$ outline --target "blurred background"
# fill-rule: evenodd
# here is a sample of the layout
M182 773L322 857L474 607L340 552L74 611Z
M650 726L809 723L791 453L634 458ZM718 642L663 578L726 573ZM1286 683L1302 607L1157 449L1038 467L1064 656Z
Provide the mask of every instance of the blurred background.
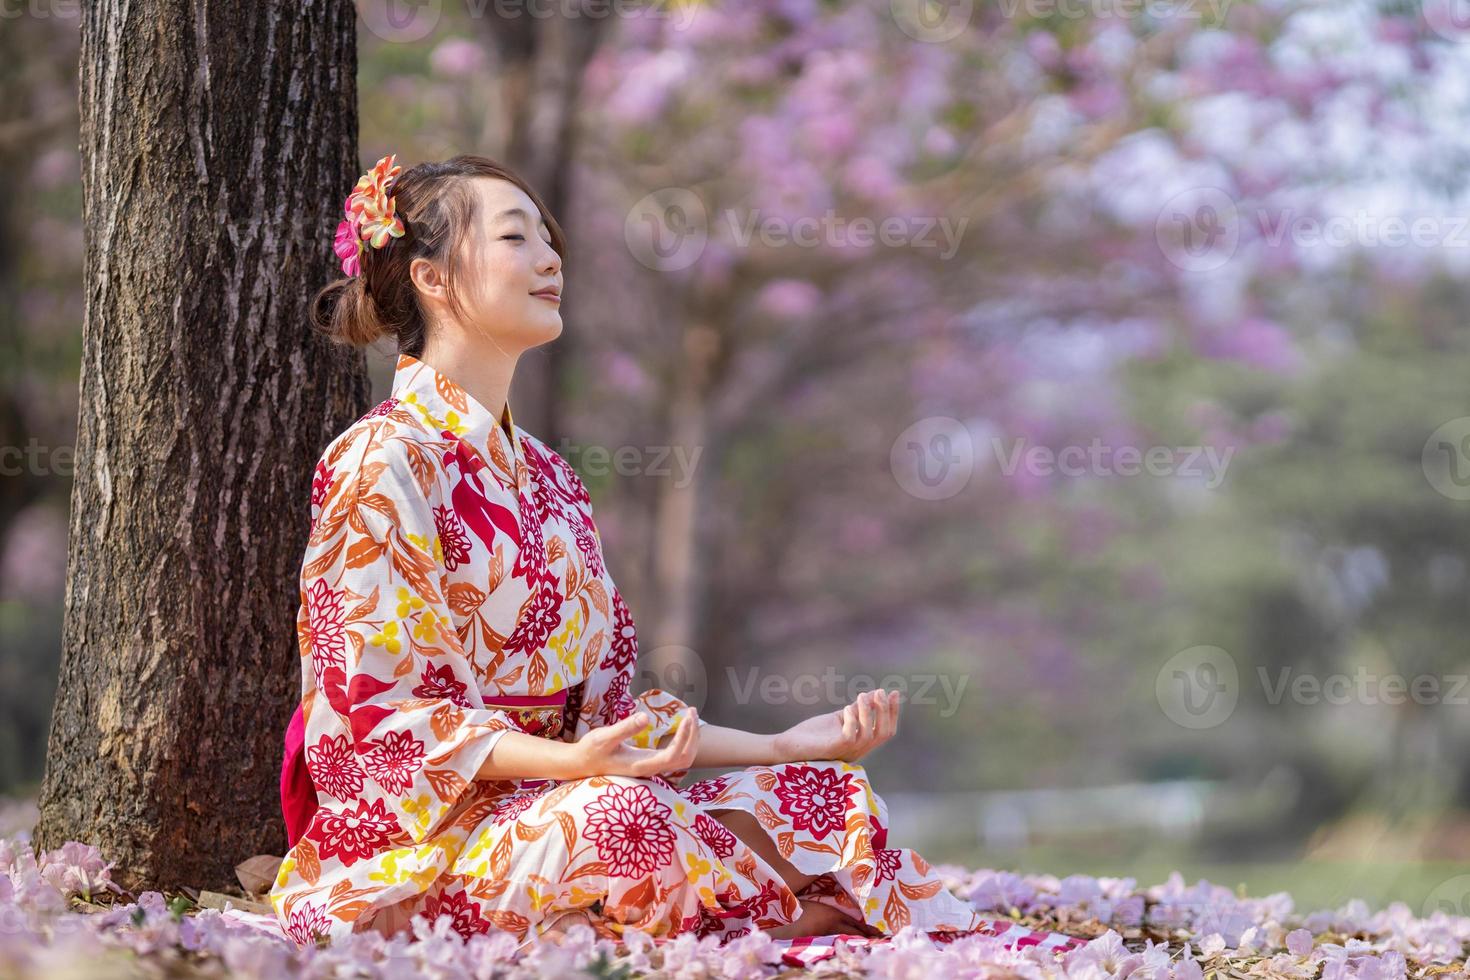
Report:
M1470 867L1470 580L1470 336L1464 328L1470 248L1470 25L1452 1L1000 0L991 4L796 0L604 5L367 0L358 5L362 167L391 152L405 165L467 151L523 161L569 235L563 338L521 362L545 386L511 395L517 419L577 467L593 496L609 564L639 624L645 682L678 692L716 722L770 732L880 685L907 692L898 736L867 760L898 843L967 867L1164 880L1172 869L1257 894L1290 889L1302 910L1362 900L1463 908ZM4 819L23 820L40 779L59 654L83 302L76 76L78 19L70 4L33 2L0 13L0 290L0 766ZM394 351L371 354L377 397L387 396Z

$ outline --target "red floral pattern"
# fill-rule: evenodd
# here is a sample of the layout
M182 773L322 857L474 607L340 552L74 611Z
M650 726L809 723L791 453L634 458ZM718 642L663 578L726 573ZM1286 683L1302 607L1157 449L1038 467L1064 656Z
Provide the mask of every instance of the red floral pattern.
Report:
M318 937L325 937L329 935L329 923L324 910L317 906L302 904L289 918L284 927L287 935L299 944L308 944L316 941Z
M344 628L346 615L342 593L333 591L322 579L314 581L306 591L310 634L309 641L317 664L321 669L329 666L344 667L346 637Z
M356 811L324 812L312 829L320 831L322 856L328 858L336 857L349 866L358 861L372 857L380 850L390 844L401 832L392 816L385 811L383 801L358 799Z
M307 763L313 782L323 790L344 802L355 799L362 792L365 776L345 735L336 737L323 736L317 744L307 749Z
M706 814L701 813L694 820L694 831L707 846L719 857L723 859L733 855L738 844L738 840L733 833L718 821Z
M467 941L474 935L487 933L491 927L490 923L480 915L480 907L477 903L471 902L465 892L461 890L454 893L426 899L423 914L430 923L435 922L442 914L451 916L453 930Z
M472 707L467 692L467 685L455 678L452 668L447 665L437 667L426 665L421 676L423 683L413 689L413 695L419 698L434 699L439 698L448 700L462 707Z
M453 571L469 560L471 553L471 545L467 530L462 519L450 508L440 506L434 508L435 522L443 553L443 559L446 570Z
M411 786L413 773L423 766L424 743L416 739L409 732L389 732L381 739L364 743L366 771L386 792L393 794L401 794Z
M567 462L514 425L507 406L499 418L433 366L401 355L391 397L331 442L313 472L311 529L302 563L298 620L306 765L320 807L282 865L270 898L283 928L299 942L340 938L368 928L406 932L413 918L447 915L461 936L505 929L527 944L564 909L595 908L594 927L612 937L631 926L659 936L688 930L725 939L795 921L801 905L773 867L721 823L714 811L736 809L754 814L788 862L818 878L807 891L891 932L911 922L927 929L971 929L980 915L946 890L917 853L884 848L887 814L860 766L812 760L738 770L680 788L685 771L642 778L595 776L579 779L480 778L499 738L509 731L573 741L642 707L654 722L632 742L647 747L665 744L682 720L683 701L659 689L632 694L639 644L633 619L605 564L585 488Z
M585 835L596 844L600 859L607 863L611 874L620 877L646 876L671 859L676 838L668 822L672 809L657 800L646 786L621 786L613 785L588 806Z
M816 840L823 840L844 828L849 807L848 797L862 790L854 784L850 773L837 774L833 769L798 765L792 765L784 768L778 776L774 792L780 803L779 812L793 817L794 829L809 831Z
M637 654L637 639L635 627L627 606L620 594L615 594L612 601L613 611L613 621L608 654L600 666L606 669L620 671L634 664Z

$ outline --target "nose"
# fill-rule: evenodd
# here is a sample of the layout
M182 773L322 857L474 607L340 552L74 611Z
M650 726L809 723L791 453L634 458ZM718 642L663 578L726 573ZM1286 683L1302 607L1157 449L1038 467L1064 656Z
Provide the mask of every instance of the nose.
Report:
M560 271L561 267L561 257L550 244L545 244L542 260L538 268L538 272L543 275L549 277Z

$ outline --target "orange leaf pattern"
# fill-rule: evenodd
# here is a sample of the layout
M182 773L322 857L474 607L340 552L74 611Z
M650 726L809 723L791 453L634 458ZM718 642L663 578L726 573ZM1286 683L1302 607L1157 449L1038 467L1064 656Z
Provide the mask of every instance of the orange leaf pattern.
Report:
M570 742L643 708L653 722L632 741L652 748L675 733L686 703L668 690L631 691L639 650L633 619L606 566L586 487L564 459L514 424L508 403L498 417L437 368L407 354L398 357L391 396L335 438L321 454L312 480L311 529L302 563L298 620L305 764L316 798L314 815L283 863L270 897L283 929L298 942L339 938L370 927L406 932L412 917L448 915L462 936L502 929L528 944L565 909L590 908L599 933L614 938L630 925L658 936L689 932L726 939L795 921L801 906L778 872L710 814L723 808L750 811L779 838L780 852L803 873L823 875L810 888L884 931L909 921L928 929L974 929L985 919L944 887L915 852L886 847L887 812L860 765L818 760L748 768L684 786L685 771L653 777L481 778L495 744L507 731Z

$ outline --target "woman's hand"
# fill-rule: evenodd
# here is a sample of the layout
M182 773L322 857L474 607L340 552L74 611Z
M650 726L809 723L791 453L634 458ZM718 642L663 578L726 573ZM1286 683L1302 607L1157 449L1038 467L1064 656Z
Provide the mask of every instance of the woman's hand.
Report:
M689 769L695 758L699 742L699 728L696 710L691 706L687 710L674 735L662 749L647 749L628 744L626 740L648 726L652 720L646 711L639 711L615 723L590 730L573 744L578 756L578 766L585 775L619 775L644 777Z
M899 691L878 690L863 692L851 703L838 710L810 718L775 736L776 753L785 761L817 760L837 760L854 762L881 745L895 734L898 720L900 701Z

